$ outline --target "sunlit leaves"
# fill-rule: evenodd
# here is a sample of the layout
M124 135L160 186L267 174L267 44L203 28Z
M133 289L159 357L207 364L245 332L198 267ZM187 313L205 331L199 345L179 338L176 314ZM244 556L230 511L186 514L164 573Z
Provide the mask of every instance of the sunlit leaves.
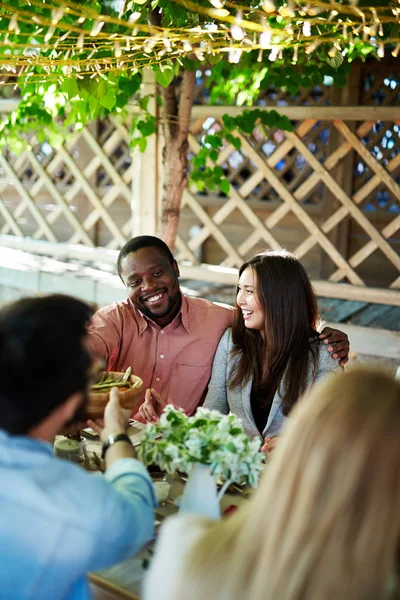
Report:
M73 128L80 129L95 118L103 118L111 113L121 114L140 86L141 74L133 69L132 64L148 66L154 71L157 83L164 88L178 81L183 69L194 71L206 63L210 66L209 88L211 104L249 106L257 103L264 90L274 89L286 91L294 98L300 89L323 85L327 76L334 85L345 85L351 62L358 57L364 58L378 50L367 37L351 36L347 39L335 15L331 16L337 32L329 26L329 32L334 31L335 39L323 42L328 22L323 22L320 9L314 14L306 11L299 21L304 35L315 44L315 36L321 40L308 55L297 36L291 38L292 47L282 49L271 59L272 32L288 32L293 25L289 12L299 13L299 7L280 0L242 0L240 6L250 8L241 15L256 22L261 11L263 22L270 28L250 39L242 23L223 23L191 8L186 8L171 0L130 0L118 3L108 0L83 0L84 16L79 19L76 12L54 6L50 3L25 0L8 0L0 9L0 39L7 48L8 56L20 56L23 48L46 59L62 58L64 66L36 67L31 64L18 82L22 99L20 106L0 127L2 139L18 148L24 135L36 130L57 142ZM224 144L230 144L236 149L240 149L240 140L235 134L235 130L249 136L256 126L286 128L287 124L278 115L261 110L224 123L223 132L206 137L204 155L200 155L196 168L203 169L199 185L228 188L218 164L219 151ZM155 131L155 118L141 105L139 114L134 115L132 129L132 145L144 150L149 136ZM240 49L240 63L229 64L213 31L222 25L239 42L247 40L246 51ZM391 36L398 39L398 24L382 23L381 45L390 28ZM123 52L136 46L134 62L124 63L117 52ZM181 35L184 27L184 36L180 41L180 55L169 53L174 38ZM219 2L213 4L208 0L199 0L195 6L218 9ZM219 8L225 8L233 15L232 4L223 2ZM259 44L262 38L261 51L251 49L255 39ZM92 34L97 32L107 37L99 39ZM113 19L100 19L99 15L109 15ZM18 18L22 12L30 18ZM318 13L318 28L314 17ZM203 32L200 39L195 31ZM162 32L159 27L171 28ZM51 47L56 39L58 47ZM30 114L34 106L35 116Z
M148 104L153 95L148 95L138 99L138 104L141 112L133 114L132 122L130 128L131 140L130 144L131 148L137 148L142 152L144 152L147 146L147 138L155 133L157 129L157 121L154 115L148 111Z
M192 170L190 176L191 183L195 185L199 191L221 192L228 196L230 184L226 178L223 168L218 162L221 150L229 144L236 150L241 150L241 139L237 135L251 136L257 127L263 127L262 132L265 136L267 132L265 128L293 131L293 126L290 120L285 116L280 115L277 111L273 110L253 109L255 110L245 110L236 117L226 114L222 118L222 126L211 133L205 135L202 146L197 154L192 160Z
M154 67L153 69L155 73L156 81L163 87L167 87L171 83L173 79L175 74L173 66L167 64L158 67Z
M239 65L233 65L223 61L213 66L206 83L210 91L210 103L214 104L245 105L250 106L255 103L263 90L273 89L287 91L291 96L295 96L301 88L308 88L319 85L323 85L326 77L330 78L333 84L343 86L351 67L350 63L338 52L342 60L337 59L335 64L327 64L331 59L327 49L320 48L318 53L309 58L299 54L299 61L296 65L291 64L291 53L272 63L267 60L258 65L256 53L250 53L244 56Z
M20 152L26 144L25 135L40 132L40 138L45 137L51 144L59 146L70 134L73 129L79 130L89 123L97 118L103 118L112 112L121 112L126 106L133 94L137 92L140 86L142 78L140 73L115 72L111 71L106 75L101 75L97 79L86 76L80 79L72 76L65 78L60 76L59 85L50 80L38 83L34 77L26 76L22 79L20 86L23 97L18 107L0 126L0 145L8 144L15 152ZM145 129L147 137L149 131Z

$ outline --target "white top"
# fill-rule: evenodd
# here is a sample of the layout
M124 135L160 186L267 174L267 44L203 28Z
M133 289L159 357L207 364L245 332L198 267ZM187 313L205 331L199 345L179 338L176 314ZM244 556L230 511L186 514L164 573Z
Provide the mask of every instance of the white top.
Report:
M142 592L142 600L176 600L181 576L186 570L185 564L190 550L200 538L204 530L204 518L197 515L183 514L178 514L168 518L162 526L155 548L155 553L151 561L149 570L144 578Z

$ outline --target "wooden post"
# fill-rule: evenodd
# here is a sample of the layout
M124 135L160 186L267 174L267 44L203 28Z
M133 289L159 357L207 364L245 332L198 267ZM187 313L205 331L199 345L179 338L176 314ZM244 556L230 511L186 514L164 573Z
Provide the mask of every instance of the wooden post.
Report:
M161 188L160 184L162 165L160 150L159 123L158 107L156 98L157 88L154 73L149 69L144 69L143 74L143 80L141 92L142 96L152 94L148 104L148 111L157 118L157 130L155 134L147 138L147 146L145 152L141 152L136 148L133 152L134 171L132 185L132 199L131 203L132 217L132 236L143 235L157 235L159 227L159 220L161 197Z
M332 95L332 103L335 107L340 105L344 107L351 105L358 105L359 96L360 92L359 89L361 74L359 64L353 64L351 75L348 80L346 87L342 90L335 88ZM337 182L350 198L352 197L353 189L353 178L354 152L352 151L347 154L333 170L332 174ZM347 216L332 232L328 237L345 259L347 259L349 238L349 219ZM340 205L340 203L331 192L327 190L322 216L322 221L325 221ZM321 264L321 271L320 275L322 279L328 279L334 270L332 266L332 262L323 252ZM329 154L331 154L343 140L336 128L331 126L329 145ZM356 127L356 123L348 120L347 124L353 132Z

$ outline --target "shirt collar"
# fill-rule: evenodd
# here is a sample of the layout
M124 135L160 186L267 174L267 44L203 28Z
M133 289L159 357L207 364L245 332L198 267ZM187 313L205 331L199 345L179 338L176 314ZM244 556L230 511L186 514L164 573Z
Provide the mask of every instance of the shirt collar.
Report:
M190 333L189 316L188 314L189 310L189 305L187 297L181 292L181 306L180 310L172 322L165 327L168 327L180 320L180 321L187 332ZM156 323L149 318L144 315L140 310L134 308L137 312L138 317L137 319L138 325L139 333L141 336L149 325L159 327Z
M181 304L181 308L180 312L181 316L182 324L188 333L190 333L189 316L189 303L187 298L182 292L181 294L182 300Z
M52 444L48 442L26 436L20 435L11 435L4 430L0 429L0 446L19 448L23 450L28 450L33 452L37 452L51 455L53 450Z

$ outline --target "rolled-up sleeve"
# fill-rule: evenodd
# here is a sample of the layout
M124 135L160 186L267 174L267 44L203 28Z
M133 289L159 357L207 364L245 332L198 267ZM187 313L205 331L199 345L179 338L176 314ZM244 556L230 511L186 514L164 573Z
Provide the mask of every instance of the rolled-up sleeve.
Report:
M118 356L121 341L122 329L122 321L118 309L106 311L102 309L94 314L88 327L88 337L91 348L95 355L106 360L108 365Z

